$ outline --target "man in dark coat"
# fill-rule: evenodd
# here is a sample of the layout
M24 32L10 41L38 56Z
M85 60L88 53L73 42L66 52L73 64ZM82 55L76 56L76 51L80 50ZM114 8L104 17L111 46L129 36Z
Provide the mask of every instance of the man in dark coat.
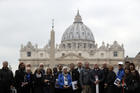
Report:
M116 75L114 71L113 70L113 66L109 66L109 71L106 78L105 83L105 85L106 93L115 93L113 92L117 93L113 90L117 89L115 88L116 86L114 84L115 78L116 80Z
M3 61L3 66L1 70L0 68L0 93L10 93L10 87L13 87L13 82L14 78L13 80L13 75L12 71L8 68L8 63L6 60L4 63Z
M77 73L79 77L80 78L80 74L83 69L83 64L80 62L78 62L77 67L75 70L79 73ZM79 86L77 92L77 93L81 93L82 91L82 87L80 83L80 79L79 80L79 85L78 83Z
M97 64L96 65L95 63L94 68L91 72L90 75L90 79L92 91L92 93L96 93L96 85L99 85L99 93L103 93L102 89L103 91L102 85L104 78L104 76L102 72L99 68Z
M106 88L104 88L105 81L107 78L108 72L108 68L106 63L104 63L102 67L102 72L104 76L104 77L103 81L101 85L103 90L103 93L107 93L106 90Z
M75 66L72 62L70 65L70 71L69 72L71 76L72 80L73 81L77 81L77 86L76 84L77 89L72 91L75 93L79 93L79 91L78 91L80 87L79 74L79 72L73 68L75 68Z

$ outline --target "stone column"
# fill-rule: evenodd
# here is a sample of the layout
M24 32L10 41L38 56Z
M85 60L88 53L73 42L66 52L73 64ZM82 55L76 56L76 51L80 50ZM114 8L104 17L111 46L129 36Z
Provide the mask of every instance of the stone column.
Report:
M50 65L51 68L55 66L55 32L52 28L51 34L50 47L50 63L49 61Z

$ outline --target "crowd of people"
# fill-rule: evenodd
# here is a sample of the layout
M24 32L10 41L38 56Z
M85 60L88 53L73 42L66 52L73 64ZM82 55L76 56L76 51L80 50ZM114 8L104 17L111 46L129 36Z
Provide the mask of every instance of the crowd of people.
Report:
M122 62L118 62L118 71L116 74L114 71L114 67L105 63L100 67L96 64L95 63L93 67L90 67L90 64L86 61L83 65L81 61L75 66L74 62L70 64L69 67L58 65L57 67L51 68L48 67L46 71L44 68L44 64L40 64L38 68L33 73L31 69L32 68L31 64L29 64L25 65L22 61L18 66L18 70L16 70L14 76L12 71L8 68L8 62L4 60L2 69L0 69L0 93L12 93L12 89L16 90L17 92L18 93L140 93L140 79L139 72L135 69L135 65L132 63L128 62L128 61L124 63Z

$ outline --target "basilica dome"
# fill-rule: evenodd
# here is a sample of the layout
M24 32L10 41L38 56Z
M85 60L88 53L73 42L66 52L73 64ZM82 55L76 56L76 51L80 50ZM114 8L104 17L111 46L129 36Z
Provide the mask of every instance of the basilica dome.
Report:
M73 24L68 27L65 31L62 37L62 41L60 42L71 41L75 41L76 40L77 41L79 40L82 41L80 40L85 41L90 41L95 42L95 40L91 30L84 24L83 25L82 19L79 13L79 11L78 11L76 16L75 17Z

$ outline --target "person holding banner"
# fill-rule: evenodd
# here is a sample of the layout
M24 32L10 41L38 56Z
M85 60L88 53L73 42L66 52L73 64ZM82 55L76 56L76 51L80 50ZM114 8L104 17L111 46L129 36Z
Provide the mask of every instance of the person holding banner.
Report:
M90 79L91 85L92 93L103 93L103 92L102 89L103 91L102 85L101 85L104 79L104 76L102 72L99 68L97 64L96 65L95 63L94 68L91 72L90 75Z

